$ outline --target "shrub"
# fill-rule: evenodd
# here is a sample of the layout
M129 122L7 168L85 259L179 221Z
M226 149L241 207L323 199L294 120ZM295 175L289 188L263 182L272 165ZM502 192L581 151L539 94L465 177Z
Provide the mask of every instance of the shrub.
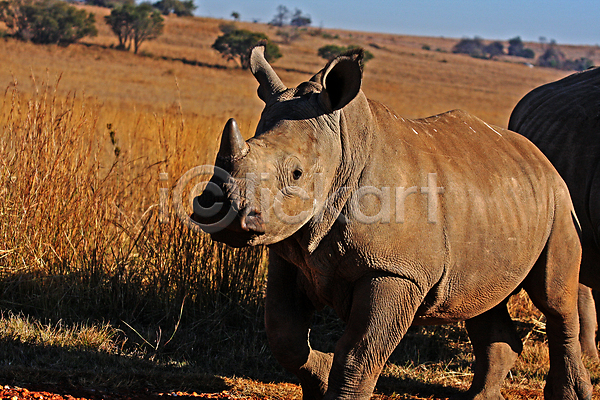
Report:
M476 37L472 39L468 38L464 38L452 48L452 53L467 54L473 57L481 58L485 58L485 46L481 38Z
M348 47L331 44L329 45L325 45L318 49L318 55L323 58L330 60L350 50L356 49L360 47L356 45L349 45ZM362 62L363 64L370 60L374 58L374 55L370 52L364 49L364 54Z
M581 57L581 58L573 60L566 60L563 64L562 68L568 70L584 71L592 67L594 67L593 61L588 58L584 57Z
M534 58L535 54L533 50L524 47L524 44L519 36L516 37L509 40L508 54L510 55L527 58Z
M112 8L125 4L135 4L135 0L85 0L85 4L102 7L108 8Z
M152 5L159 10L163 15L168 15L172 13L176 14L178 16L192 16L194 11L197 7L193 2L193 0L160 0Z
M223 57L229 60L238 60L243 69L249 68L249 57L251 48L261 42L265 42L265 56L268 61L272 62L281 57L282 55L277 45L269 41L267 36L263 33L253 32L242 29L234 29L218 37L211 47L221 53Z
M318 55L323 58L330 60L334 58L347 50L347 47L331 44L320 47L318 50Z
M532 49L528 48L524 48L519 54L520 57L529 58L527 59L532 59L535 57L535 53Z
M550 46L544 53L544 54L539 57L538 62L539 66L555 68L562 68L563 64L566 60L564 53L554 46Z
M495 41L484 47L484 52L489 55L490 58L496 56L505 54L504 53L504 46L501 42L497 41Z
M35 43L69 45L86 36L94 36L98 34L95 25L95 18L94 14L81 10L62 1L44 0L37 2L12 0L0 2L0 21L4 22L12 35L23 40L30 40Z

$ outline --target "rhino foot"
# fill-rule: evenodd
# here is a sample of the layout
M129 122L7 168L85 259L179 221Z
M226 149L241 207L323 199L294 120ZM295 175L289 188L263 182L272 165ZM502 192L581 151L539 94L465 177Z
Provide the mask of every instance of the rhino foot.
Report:
M465 393L458 395L450 397L450 400L505 400L501 393L499 389L495 388L495 389L487 391L481 391L477 393L472 393L470 390Z
M460 399L477 400L500 400L504 399L500 392L500 388L507 374L522 350L522 344L506 307L505 301L492 309L476 317L466 321L466 328L472 343L475 357L474 374L472 385L468 391Z
M322 399L327 389L328 376L330 371L333 360L333 353L323 353L311 349L307 363L301 367L297 375L301 383L303 396L303 400L318 400Z

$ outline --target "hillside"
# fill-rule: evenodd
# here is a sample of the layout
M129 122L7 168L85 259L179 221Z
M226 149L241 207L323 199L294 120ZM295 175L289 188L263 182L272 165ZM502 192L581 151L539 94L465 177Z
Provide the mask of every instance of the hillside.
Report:
M0 41L0 55L3 61L0 71L0 85L6 87L16 78L23 89L32 86L28 76L33 72L38 82L43 79L53 81L61 74L60 92L74 92L98 99L102 104L158 111L163 110L181 98L183 114L210 117L217 116L224 121L231 115L243 121L247 133L251 132L261 109L261 103L255 96L256 83L250 73L236 68L234 63L226 61L210 47L220 32L218 26L225 21L203 18L179 18L172 16L166 18L165 34L156 40L143 43L140 56L112 49L117 40L104 23L103 16L108 14L108 9L87 7L96 14L99 36L68 47L39 46L7 39ZM510 111L520 97L536 86L565 76L569 72L540 68L531 68L512 62L480 60L449 52L458 39L419 37L322 29L319 34L305 34L290 44L279 43L284 56L273 65L288 87L308 78L322 67L325 61L316 55L318 47L331 43L345 45L353 44L363 46L376 56L365 68L364 90L367 96L385 103L401 115L408 117L421 117L457 108L465 109L494 124L506 126ZM600 65L600 52L591 47L562 46L562 50L570 57L590 56ZM277 42L276 28L263 24L237 23L240 27L263 32ZM187 60L203 66L195 66L171 59ZM527 43L538 53L537 43ZM422 50L423 45L428 45L432 51Z

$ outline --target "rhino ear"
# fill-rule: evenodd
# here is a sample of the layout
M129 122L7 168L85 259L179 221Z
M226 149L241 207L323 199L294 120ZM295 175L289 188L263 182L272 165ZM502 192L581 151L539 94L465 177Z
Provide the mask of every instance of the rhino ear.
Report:
M360 90L362 79L362 62L364 50L360 49L356 49L341 55L332 60L324 69L323 71L313 77L318 79L320 74L321 83L323 87L320 97L322 104L331 111L341 109L354 99Z
M252 48L250 56L250 69L260 85L258 89L258 96L266 103L273 95L284 91L287 89L266 59L264 54L266 43L259 43L258 45Z

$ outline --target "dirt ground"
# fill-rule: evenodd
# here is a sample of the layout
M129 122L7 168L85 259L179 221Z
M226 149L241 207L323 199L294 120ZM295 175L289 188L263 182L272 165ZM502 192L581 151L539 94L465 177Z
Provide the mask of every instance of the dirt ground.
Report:
M0 387L0 400L106 400L141 400L194 399L198 398L213 399L259 400L272 398L263 396L237 394L235 390L231 391L226 390L219 393L173 392L166 393L120 392L108 392L99 390L80 388L63 389L58 387L39 387L31 386L27 388L4 385ZM515 400L528 400L544 398L540 390L534 390L520 389L518 390L510 390L504 393L507 398ZM375 394L372 399L377 400L422 400L436 398L405 395L384 396ZM288 384L282 384L286 386L293 386L299 390L296 385ZM275 396L280 399L288 397Z
M191 393L180 392L160 393L141 393L137 392L125 393L110 393L91 389L79 388L65 389L49 387L41 388L32 387L28 388L17 387L5 385L0 390L0 400L101 400L156 400L169 398L174 399L188 399L195 398L218 399L259 399L259 397L238 396L231 394L226 391L219 393L203 393L199 394L195 392Z

